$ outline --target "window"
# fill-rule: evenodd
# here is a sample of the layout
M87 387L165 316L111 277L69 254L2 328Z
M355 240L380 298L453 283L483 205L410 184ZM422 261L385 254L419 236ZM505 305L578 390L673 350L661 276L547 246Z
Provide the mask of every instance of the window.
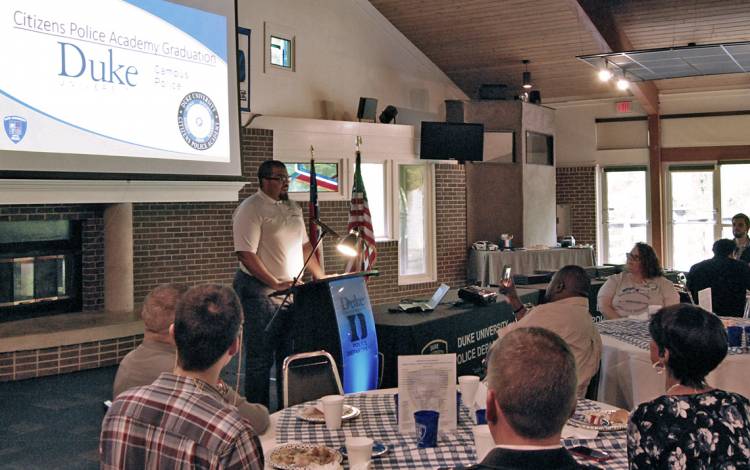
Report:
M604 262L622 264L626 262L625 253L630 251L636 242L648 240L648 211L646 178L647 173L645 168L635 167L631 168L612 168L604 170L603 187L604 200L602 205L603 211Z
M386 192L385 163L361 163L361 170L367 196L369 209L371 214L373 227L376 239L385 239L390 238L387 225L386 210L387 205ZM352 175L354 175L354 165L352 165Z
M723 164L719 166L721 195L720 203L721 211L721 221L722 227L721 234L721 238L733 238L731 219L736 213L743 213L750 216L750 185L747 184L750 179L750 163L733 164Z
M432 174L428 165L398 165L399 245L399 267L400 281L416 282L423 281L428 281L434 278L433 245L434 241L432 223L433 202L432 189Z
M716 230L714 191L714 166L708 166L700 167L688 166L682 167L669 167L669 203L671 254L671 265L675 269L688 271L693 264L703 260L712 257L712 245L717 235Z
M316 162L315 165L318 193L332 192L337 194L340 190L339 177L339 163L324 163ZM290 178L289 187L289 193L309 193L310 185L310 166L309 162L286 162L285 165Z
M553 137L552 136L529 131L526 131L526 164L554 165Z
M270 50L270 60L271 64L277 66L289 69L292 67L292 42L291 40L271 35Z

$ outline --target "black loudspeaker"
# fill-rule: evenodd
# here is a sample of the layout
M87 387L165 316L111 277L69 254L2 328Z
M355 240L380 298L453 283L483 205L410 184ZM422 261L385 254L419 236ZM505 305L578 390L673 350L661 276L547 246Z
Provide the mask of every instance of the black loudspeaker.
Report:
M460 100L445 100L446 112L446 122L451 123L464 123L464 102Z
M529 102L539 105L541 104L541 94L539 90L533 90L529 92Z
M372 98L360 97L357 115L358 120L368 120L374 122L376 117L377 99Z
M507 86L503 84L482 84L479 89L479 98L483 100L502 100L506 99Z

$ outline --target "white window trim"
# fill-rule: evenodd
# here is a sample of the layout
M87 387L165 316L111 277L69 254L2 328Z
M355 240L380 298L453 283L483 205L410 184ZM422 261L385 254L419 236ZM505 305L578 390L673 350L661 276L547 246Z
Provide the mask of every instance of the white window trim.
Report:
M394 166L394 161L390 159L386 160L367 160L362 158L361 163L383 164L384 194L385 198L384 205L384 209L385 237L376 237L376 242L385 242L398 240L393 229L393 216L392 212L394 197L394 192L397 187L394 183L393 170ZM347 164L347 168L351 173L350 183L347 188L347 198L351 201L351 192L353 188L354 166L356 160L353 158Z
M714 239L717 240L721 237L722 224L721 217L721 203L719 165L717 161L690 161L692 162L672 163L666 162L662 164L662 176L664 183L664 194L665 218L664 222L665 232L665 246L664 259L661 264L665 267L674 268L674 259L673 252L674 248L673 241L672 204L672 186L669 167L688 167L704 165L713 167L712 175L713 183Z
M607 262L609 256L608 249L608 233L607 226L609 221L608 216L607 182L606 173L608 169L617 168L627 168L627 165L610 166L600 167L599 176L601 200L601 205L598 212L600 219L598 224L600 233L600 256L601 264ZM651 209L651 196L649 180L649 173L650 169L646 168L645 173L646 205L646 223L647 243L651 244L651 228L652 224ZM632 165L633 171L639 171L644 165Z
M392 170L392 177L393 189L390 194L394 195L399 186L398 181L399 176L398 171L399 164L410 165L424 165L426 169L426 192L428 200L427 220L425 225L427 242L426 246L427 250L426 271L425 273L411 275L402 275L400 269L400 252L401 246L399 238L395 236L396 233L400 233L399 200L394 196L392 200L391 213L391 217L392 225L394 229L393 233L398 243L399 250L398 259L398 286L432 282L436 281L437 277L436 246L436 229L435 225L436 217L435 177L434 164L429 164L418 160L413 162L405 161L400 161L394 162Z

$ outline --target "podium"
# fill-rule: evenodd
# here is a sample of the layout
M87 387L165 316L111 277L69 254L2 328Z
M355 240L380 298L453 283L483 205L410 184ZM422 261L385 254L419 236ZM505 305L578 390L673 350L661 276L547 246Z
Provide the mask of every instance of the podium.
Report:
M330 277L293 287L294 305L290 312L287 334L292 353L326 350L334 357L341 376L344 393L350 393L376 389L378 385L378 345L373 314L365 281L366 276L377 275L376 270Z

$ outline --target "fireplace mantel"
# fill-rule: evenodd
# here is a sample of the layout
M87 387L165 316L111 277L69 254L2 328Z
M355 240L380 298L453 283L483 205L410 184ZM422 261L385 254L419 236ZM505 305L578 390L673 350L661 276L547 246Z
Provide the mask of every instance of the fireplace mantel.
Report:
M241 181L164 181L114 180L71 180L49 179L0 179L0 204L49 204L72 203L112 203L135 202L196 202L219 201L238 201L238 193L245 183Z

